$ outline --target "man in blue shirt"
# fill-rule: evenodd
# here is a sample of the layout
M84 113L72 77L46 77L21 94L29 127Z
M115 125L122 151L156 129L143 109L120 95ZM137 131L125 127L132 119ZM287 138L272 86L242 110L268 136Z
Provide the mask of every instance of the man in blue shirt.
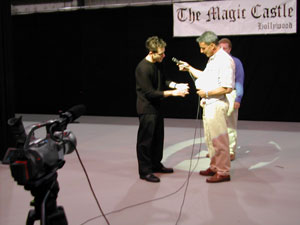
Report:
M244 91L243 85L244 81L244 71L243 66L240 60L232 55L232 57L235 63L236 68L235 69L235 89L226 97L230 98L234 98L232 100L233 104L231 109L229 109L228 118L228 130L230 145L230 157L231 161L235 159L235 155L237 144L237 129L238 113L243 95ZM230 54L232 48L232 44L230 40L228 38L224 38L220 40L219 41L219 46L223 48L223 50Z

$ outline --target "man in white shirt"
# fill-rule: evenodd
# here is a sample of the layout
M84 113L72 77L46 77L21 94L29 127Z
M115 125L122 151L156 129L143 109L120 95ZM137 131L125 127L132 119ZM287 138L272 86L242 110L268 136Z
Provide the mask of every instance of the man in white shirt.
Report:
M203 108L203 120L205 139L211 161L210 166L207 170L200 171L200 175L207 176L212 176L205 180L209 183L215 183L219 182L230 181L230 164L229 141L227 129L228 128L227 121L228 103L226 95L232 91L234 84L235 65L231 56L218 46L218 36L212 32L208 31L197 38L201 53L205 54L209 59L205 69L202 71L194 68L185 62L179 62L179 70L190 72L193 76L197 78L196 83L197 93L201 98L201 105Z

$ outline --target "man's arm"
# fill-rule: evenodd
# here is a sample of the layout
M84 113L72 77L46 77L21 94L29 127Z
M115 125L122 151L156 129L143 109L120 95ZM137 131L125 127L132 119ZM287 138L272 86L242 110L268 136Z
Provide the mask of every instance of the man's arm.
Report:
M237 96L235 101L239 103L241 102L244 92L243 83L244 85L244 71L243 66L241 62L238 58L234 58L235 63L236 67L236 72L235 87L237 92Z
M197 91L197 94L201 96L203 98L214 97L226 94L231 93L232 89L233 88L224 87L220 87L218 88L210 91L206 91L202 90Z
M163 92L164 97L175 96L185 97L185 95L189 94L188 90L181 90L178 89L174 90L167 90Z
M176 64L178 65L180 71L186 71L190 73L193 77L198 78L199 78L200 74L201 76L202 71L197 69L196 69L187 63L183 61L180 61L180 64Z

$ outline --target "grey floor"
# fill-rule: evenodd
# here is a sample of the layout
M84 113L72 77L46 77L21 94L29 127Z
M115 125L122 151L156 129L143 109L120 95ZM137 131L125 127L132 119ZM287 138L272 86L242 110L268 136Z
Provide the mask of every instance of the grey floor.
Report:
M80 123L70 124L67 128L73 131L77 138L78 143L77 147L90 178L96 194L110 224L115 225L175 225L178 218L186 189L185 199L180 219L177 224L192 225L288 225L300 224L300 123L239 121L237 159L232 162L231 182L212 184L205 183L205 178L198 175L199 170L207 168L210 160L204 157L207 153L205 144L202 143L203 132L201 121L185 119L165 119L165 136L164 165L175 168L175 174L160 175L161 183L149 183L139 179L137 171L137 164L135 148L138 125L138 118L104 117L92 117L84 116L79 119ZM58 178L60 190L57 202L64 207L68 221L70 225L98 225L107 224L101 215L99 210L90 190L83 171L75 153L65 155L66 164L58 173ZM16 225L25 224L27 214L30 209L29 203L33 199L30 193L16 183L11 176L9 166L0 164L0 225ZM50 115L23 115L24 125L28 126L34 123L56 118ZM187 190L186 184L190 167L194 169L189 180ZM41 130L41 138L45 134Z

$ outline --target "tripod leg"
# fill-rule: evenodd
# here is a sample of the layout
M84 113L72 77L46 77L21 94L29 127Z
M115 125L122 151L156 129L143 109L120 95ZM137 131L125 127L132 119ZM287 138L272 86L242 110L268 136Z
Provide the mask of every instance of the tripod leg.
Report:
M34 225L34 223L36 219L36 214L35 210L31 209L33 210L31 210L28 212L28 216L26 221L26 225Z
M31 193L34 197L34 201L30 204L36 208L29 211L27 220L26 225L34 225L35 220L40 220L42 225L68 225L67 219L64 210L62 206L57 206L57 197L59 190L59 185L57 179L57 174L56 172L53 174L48 174L50 175L41 179L37 185L31 185L33 186L28 185L24 188L27 190L31 190Z
M47 216L47 223L48 221L47 225L49 224L50 225L68 225L67 219L63 208L62 206L58 206L55 212L50 215Z

